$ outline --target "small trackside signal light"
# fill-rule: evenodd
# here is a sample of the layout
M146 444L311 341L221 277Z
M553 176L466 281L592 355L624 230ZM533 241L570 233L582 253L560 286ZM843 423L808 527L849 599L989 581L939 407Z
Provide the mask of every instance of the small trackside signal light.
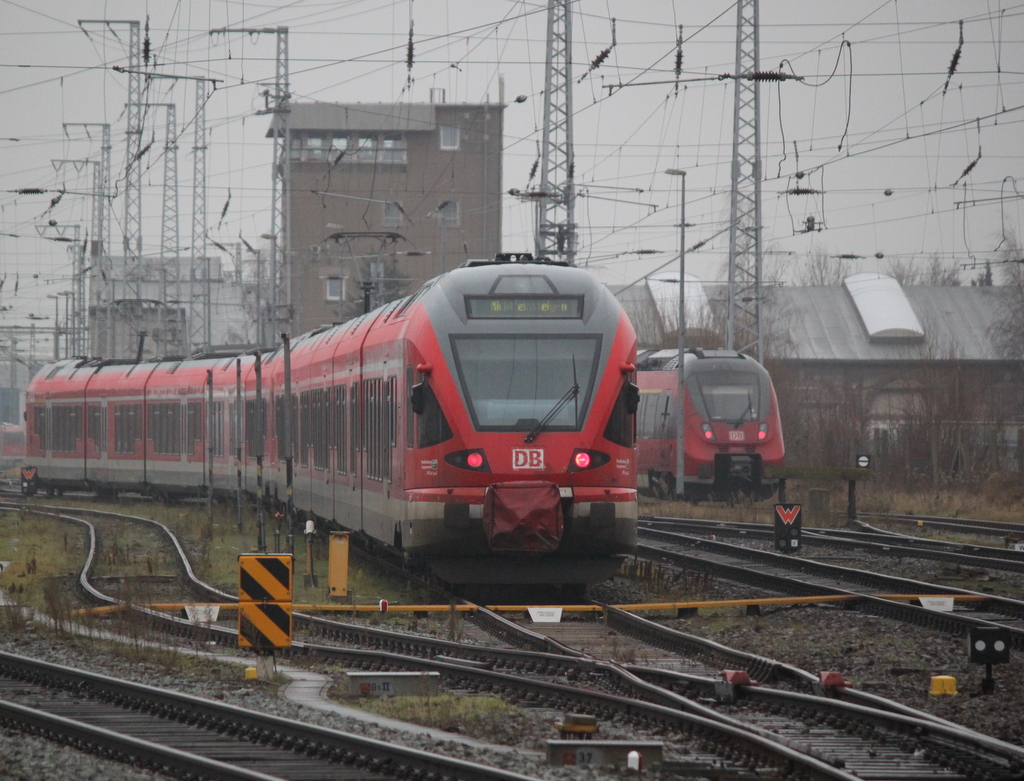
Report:
M765 440L768 435L768 430L769 428L767 423L760 423L757 436L759 440Z
M702 429L705 440L713 440L714 436L712 428L710 424L706 422L702 424Z
M483 455L477 452L472 452L466 456L466 462L468 466L475 469L483 465Z
M575 454L573 461L576 466L581 469L585 469L590 466L591 459L589 453L581 451Z

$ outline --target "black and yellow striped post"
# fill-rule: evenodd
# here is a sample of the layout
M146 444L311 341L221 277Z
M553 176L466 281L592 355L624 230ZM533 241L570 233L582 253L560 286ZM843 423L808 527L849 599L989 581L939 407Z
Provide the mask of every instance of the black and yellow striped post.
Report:
M249 647L261 652L292 646L292 605L293 557L289 554L241 554L239 558L239 583L238 642L240 647Z

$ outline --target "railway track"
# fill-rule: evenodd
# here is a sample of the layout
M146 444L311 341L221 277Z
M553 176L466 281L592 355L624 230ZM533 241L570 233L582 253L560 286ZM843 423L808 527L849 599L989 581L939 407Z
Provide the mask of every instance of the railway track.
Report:
M1004 626L1009 629L1013 648L1024 649L1024 601L963 589L943 586L770 552L680 533L643 527L638 553L651 559L693 570L710 571L725 579L774 592L795 596L832 595L855 596L857 609L881 616L930 627L957 635L966 635L972 626ZM881 598L876 594L928 595L937 593L969 596L980 599L971 609L960 608L950 612L938 612L906 603Z
M528 776L252 711L221 703L63 667L0 652L0 712L5 724L45 735L74 746L109 754L162 772L192 773L204 778L275 779L307 779L336 778L372 781L379 779L464 779L468 781L527 781Z
M948 542L877 530L865 524L859 524L857 529L833 529L803 528L801 537L805 547L829 546L851 550L863 550L879 556L895 558L915 557L970 567L985 567L1011 572L1024 573L1024 551L992 546ZM643 528L736 538L770 541L774 539L774 526L767 524L724 522L676 518L653 517L640 521Z
M846 697L842 687L827 690L818 676L751 654L744 654L605 607L607 629L641 639L644 644L697 660L696 671L610 663L572 647L572 631L562 641L528 629L483 610L474 615L479 627L511 648L481 647L307 617L301 620L321 637L345 644L341 647L300 641L287 654L291 658L313 657L338 661L350 669L413 669L439 671L448 691L496 692L527 707L593 714L610 723L629 723L642 730L654 730L669 741L677 761L684 755L687 771L787 778L795 773L810 778L843 779L898 776L905 779L1013 778L1022 766L1023 750L869 695ZM783 683L789 690L724 683L719 672L724 667L743 670L756 681ZM209 630L222 644L237 644L233 631L216 625ZM186 631L187 623L167 616L177 631Z

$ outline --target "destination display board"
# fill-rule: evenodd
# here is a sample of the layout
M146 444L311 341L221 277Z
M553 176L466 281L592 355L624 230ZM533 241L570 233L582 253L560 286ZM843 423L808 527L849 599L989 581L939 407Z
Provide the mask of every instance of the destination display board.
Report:
M466 296L467 316L472 319L581 319L583 312L583 296L533 295L520 296Z

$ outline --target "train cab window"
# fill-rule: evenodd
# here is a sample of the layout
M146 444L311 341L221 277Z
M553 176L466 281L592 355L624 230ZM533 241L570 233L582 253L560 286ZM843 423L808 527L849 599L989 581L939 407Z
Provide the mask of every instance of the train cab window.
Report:
M439 401L428 383L425 381L414 387L419 388L417 395L422 404L421 411L418 415L418 447L423 448L439 444L452 438L453 434Z
M762 418L767 414L770 401L770 392L765 379L756 371L723 370L719 368L712 371L697 371L687 378L687 386L690 390L696 410L705 419L736 424Z
M556 335L515 334L487 336L452 336L452 346L463 395L476 429L480 431L531 431L543 420L548 419L546 429L558 431L579 431L584 422L596 376L601 344L601 336L568 337Z
M635 440L635 414L637 410L639 401L639 392L637 386L627 380L623 384L618 395L603 436L610 441L624 447L632 447Z

